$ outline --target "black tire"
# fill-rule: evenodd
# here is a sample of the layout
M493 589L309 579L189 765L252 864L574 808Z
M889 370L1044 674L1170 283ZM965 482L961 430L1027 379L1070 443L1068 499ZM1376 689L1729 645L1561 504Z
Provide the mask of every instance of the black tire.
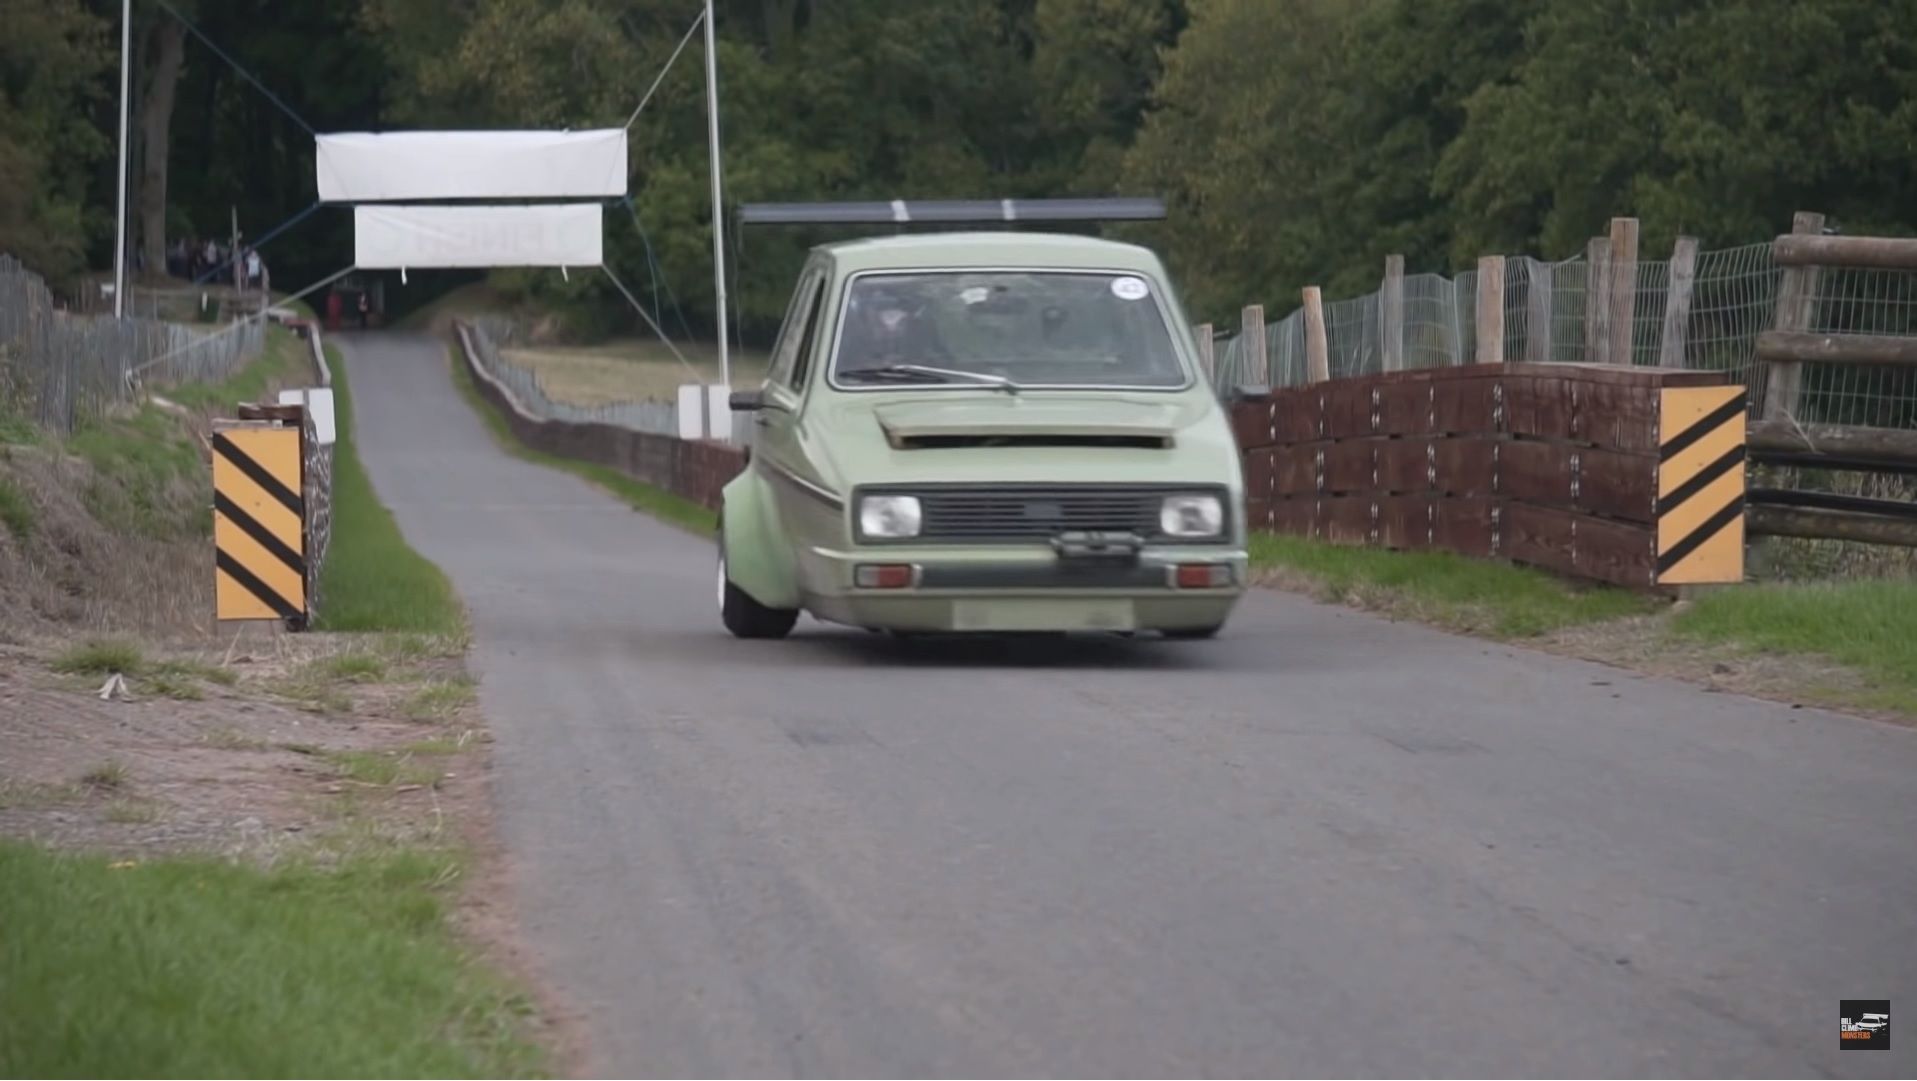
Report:
M762 605L736 586L728 577L724 552L721 546L718 568L718 588L722 622L729 632L741 639L776 639L785 637L795 625L799 614L796 609L778 609Z
M1198 640L1214 638L1222 629L1223 623L1215 625L1195 628L1168 629L1161 632L1167 640Z

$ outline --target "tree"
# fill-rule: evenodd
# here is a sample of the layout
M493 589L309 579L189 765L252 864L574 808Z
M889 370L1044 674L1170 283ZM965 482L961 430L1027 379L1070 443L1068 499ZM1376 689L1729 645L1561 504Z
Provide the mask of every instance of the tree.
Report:
M1679 0L1636 0L1607 6L1550 0L1528 28L1526 56L1511 82L1484 85L1468 101L1469 122L1439 164L1437 190L1456 205L1455 255L1490 250L1576 251L1614 213L1642 216L1647 245L1661 246L1681 230L1716 245L1746 242L1778 232L1795 209L1818 208L1860 224L1909 229L1917 220L1909 194L1917 177L1917 0L1754 0L1706 6Z
M143 252L147 266L157 272L166 266L168 191L168 156L171 124L179 77L184 59L185 31L180 21L163 13L151 21L146 35L143 90L140 96L141 164L139 191L139 209Z
M93 125L74 122L100 97L102 80L110 65L107 25L73 0L0 0L0 87L0 252L9 252L58 283L84 269L86 249L85 206L86 179L90 166L108 153L110 143Z
M1342 61L1345 43L1365 5L1335 0L1206 0L1192 3L1191 22L1169 55L1142 130L1125 163L1129 186L1162 193L1174 224L1162 233L1168 257L1184 282L1190 306L1219 320L1254 298L1275 298L1320 280L1346 258L1356 233L1338 213L1349 196L1337 179L1336 163L1349 156L1351 102Z

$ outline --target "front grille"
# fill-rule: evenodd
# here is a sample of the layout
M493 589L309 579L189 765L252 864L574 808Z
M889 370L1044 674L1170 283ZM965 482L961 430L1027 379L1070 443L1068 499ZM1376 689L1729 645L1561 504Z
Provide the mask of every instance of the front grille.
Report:
M865 489L860 493L910 494L920 498L923 518L918 542L1031 542L1074 531L1131 532L1149 540L1160 538L1160 509L1167 494L1205 492L1224 498L1224 491L1206 486L1078 485L1046 486L980 486L922 487L893 486Z

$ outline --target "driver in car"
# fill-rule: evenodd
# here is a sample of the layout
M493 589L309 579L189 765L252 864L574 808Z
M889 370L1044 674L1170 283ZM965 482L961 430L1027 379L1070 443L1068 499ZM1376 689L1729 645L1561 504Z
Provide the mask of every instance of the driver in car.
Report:
M843 338L838 371L849 372L881 368L888 365L931 362L944 354L936 330L923 315L923 306L894 290L875 291L873 296L863 297L856 290L849 305L846 331Z

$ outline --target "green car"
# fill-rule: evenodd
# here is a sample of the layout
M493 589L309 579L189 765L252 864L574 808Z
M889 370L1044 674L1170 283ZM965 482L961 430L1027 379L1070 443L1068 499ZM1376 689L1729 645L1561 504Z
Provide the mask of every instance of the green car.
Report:
M1145 247L1066 234L977 231L855 240L812 248L798 279L761 388L733 392L731 409L751 415L747 466L722 492L716 593L725 627L739 638L782 638L803 610L824 621L894 633L1157 632L1172 638L1209 638L1222 628L1248 583L1242 466L1227 412L1200 369L1191 331L1161 261Z

